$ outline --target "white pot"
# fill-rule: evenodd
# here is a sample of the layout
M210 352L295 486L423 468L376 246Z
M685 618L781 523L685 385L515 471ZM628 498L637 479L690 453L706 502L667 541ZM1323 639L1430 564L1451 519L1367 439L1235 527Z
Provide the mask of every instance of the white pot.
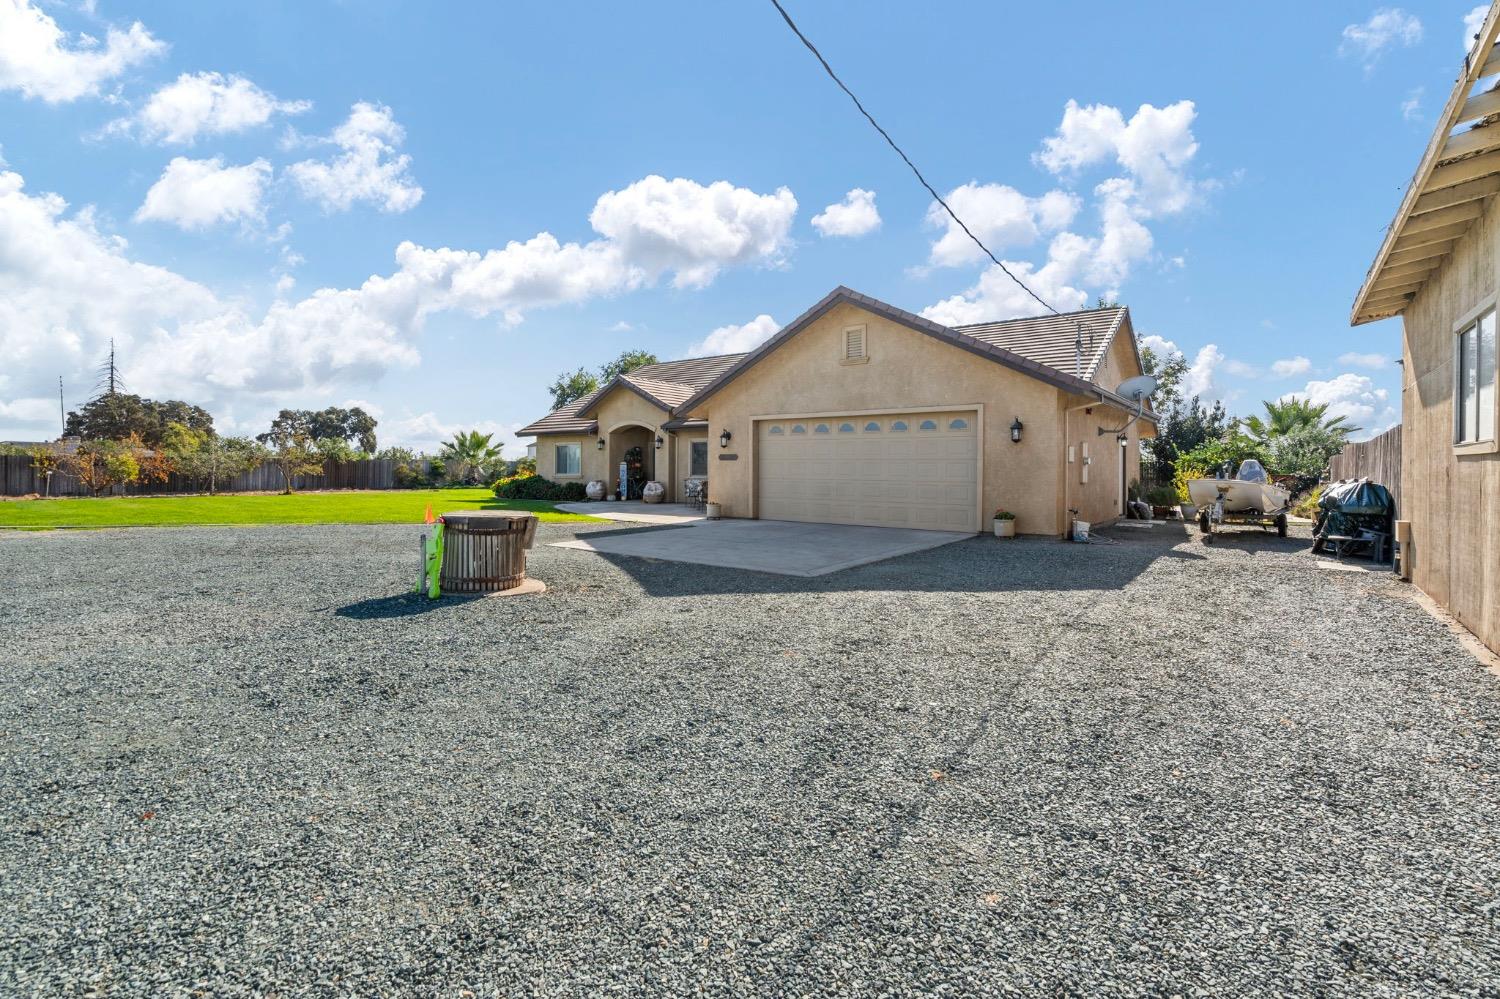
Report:
M586 494L589 500L596 501L600 501L605 499L607 488L605 483L601 480L591 480L586 487Z
M994 536L1002 538L1011 538L1015 537L1016 531L1016 521L1013 519L994 519L992 523Z
M721 503L710 501L705 504L705 515L708 520L719 520L722 516L722 510Z
M648 504L658 504L663 501L665 492L663 484L658 481L649 481L644 485L642 496L643 501Z

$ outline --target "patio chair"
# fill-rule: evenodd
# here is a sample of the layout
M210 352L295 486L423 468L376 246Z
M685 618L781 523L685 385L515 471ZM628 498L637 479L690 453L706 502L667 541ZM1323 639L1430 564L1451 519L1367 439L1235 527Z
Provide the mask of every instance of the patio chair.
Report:
M695 508L703 508L705 504L706 494L704 481L699 479L686 479L683 483L683 497L686 504Z

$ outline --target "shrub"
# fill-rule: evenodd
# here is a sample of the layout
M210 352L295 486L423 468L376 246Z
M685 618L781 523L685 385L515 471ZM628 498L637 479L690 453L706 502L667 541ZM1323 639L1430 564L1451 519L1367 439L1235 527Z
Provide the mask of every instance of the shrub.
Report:
M1177 491L1173 486L1163 485L1156 485L1145 492L1144 498L1146 502L1154 507L1168 507L1176 505L1179 500Z
M1310 519L1316 519L1319 511L1318 505L1322 490L1320 486L1311 490L1298 501L1291 511L1293 515Z
M492 488L497 498L519 500L566 501L581 501L587 498L584 484L577 482L558 483L535 475L519 475L495 481Z
M423 475L419 465L414 462L410 464L404 462L396 465L393 471L394 482L398 488L419 488L429 484L427 477Z

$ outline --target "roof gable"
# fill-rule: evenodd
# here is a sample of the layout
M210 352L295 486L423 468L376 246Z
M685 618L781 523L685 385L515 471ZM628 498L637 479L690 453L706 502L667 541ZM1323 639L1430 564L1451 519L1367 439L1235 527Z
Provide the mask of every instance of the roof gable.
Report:
M743 352L647 364L619 376L582 398L557 409L516 432L522 436L553 433L592 434L598 430L594 412L612 390L618 387L627 388L668 413L744 357Z
M1060 371L1093 381L1097 376L1110 348L1127 319L1128 311L1123 305L1103 308L1006 320L997 322L953 326L955 331L1018 354Z
M944 326L840 285L808 310L734 365L676 409L680 415L685 415L750 368L762 358L802 331L837 305L848 303L891 321L1072 393L1095 394L1133 409L1135 404L1084 379L977 336ZM1109 312L1116 332L1125 321L1127 311L1121 307L1117 318L1111 310L1089 310L1093 312ZM1006 324L980 324L988 326L1000 326Z

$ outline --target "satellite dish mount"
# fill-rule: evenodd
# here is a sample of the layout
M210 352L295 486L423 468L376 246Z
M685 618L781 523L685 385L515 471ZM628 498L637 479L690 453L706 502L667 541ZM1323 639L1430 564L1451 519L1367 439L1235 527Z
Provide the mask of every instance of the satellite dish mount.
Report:
M1154 376L1142 374L1125 380L1115 389L1115 394L1135 402L1137 410L1124 425L1118 428L1097 428L1097 435L1115 435L1125 432L1134 422L1142 417L1146 400L1153 394L1158 386L1158 381Z

